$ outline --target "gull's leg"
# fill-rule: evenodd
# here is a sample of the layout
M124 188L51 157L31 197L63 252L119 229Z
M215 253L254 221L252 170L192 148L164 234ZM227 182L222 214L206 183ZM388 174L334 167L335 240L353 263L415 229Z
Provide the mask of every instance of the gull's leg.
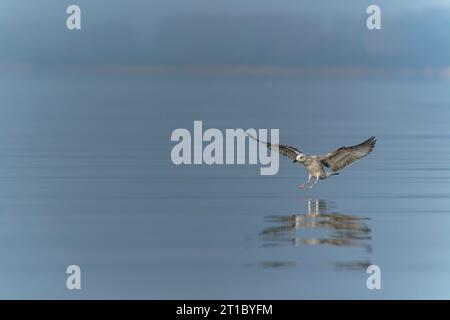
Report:
M319 179L319 174L318 176L317 174L316 179L311 185L306 188L308 189L312 189L317 183Z
M308 179L308 181L298 186L298 188L303 189L310 183L312 177L311 174L309 174Z

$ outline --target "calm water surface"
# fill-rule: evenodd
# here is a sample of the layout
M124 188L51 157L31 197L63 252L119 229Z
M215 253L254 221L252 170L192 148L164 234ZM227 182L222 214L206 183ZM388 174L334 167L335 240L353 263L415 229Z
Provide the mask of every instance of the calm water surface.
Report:
M135 77L120 75L45 75L37 73L0 75L1 118L0 126L0 298L311 298L450 298L450 82L440 80L338 79L174 77ZM257 165L223 166L174 166L170 159L170 133L176 128L193 129L193 120L203 120L204 128L280 128L280 142L300 147L306 153L325 153L343 145L356 144L372 135L378 136L375 152L339 175L320 182L313 191L303 191L295 187L307 178L305 170L280 158L280 172L274 176L260 176ZM82 268L82 290L75 292L65 289L65 268L75 263ZM382 290L366 289L366 267L371 264L380 265L382 272Z

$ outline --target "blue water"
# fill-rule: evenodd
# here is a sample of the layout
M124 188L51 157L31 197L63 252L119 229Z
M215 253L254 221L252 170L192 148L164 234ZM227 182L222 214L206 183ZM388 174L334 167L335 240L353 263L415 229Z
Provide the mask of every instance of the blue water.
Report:
M274 77L153 76L114 74L18 72L0 75L0 298L172 298L181 299L212 298L283 298L292 299L325 298L450 298L450 131L450 81L430 79L361 79ZM260 176L258 165L176 166L170 160L170 133L177 128L193 129L193 120L202 120L205 128L279 128L281 142L298 147L307 154L322 154L344 145L356 144L373 135L379 139L374 152L338 175L319 183L311 192L295 188L307 178L306 171L285 159L280 159L280 172L274 176ZM66 266L78 264L82 271L82 290L66 290ZM368 290L366 268L373 263L381 267L382 290Z

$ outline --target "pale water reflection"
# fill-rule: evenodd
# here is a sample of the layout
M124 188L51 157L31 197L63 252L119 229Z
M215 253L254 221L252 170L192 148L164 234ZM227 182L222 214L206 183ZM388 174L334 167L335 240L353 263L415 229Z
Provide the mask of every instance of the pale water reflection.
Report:
M342 247L362 247L367 254L367 259L360 260L333 262L337 269L359 270L367 268L370 264L369 258L372 250L371 243L371 230L368 225L369 218L361 216L340 213L333 210L335 205L323 199L308 199L305 212L287 215L274 215L266 217L266 221L271 224L263 230L260 234L263 240L263 245L268 247L282 245L305 246L313 246L326 245ZM292 266L296 264L294 261L277 261L267 262L261 264L265 267L277 267Z

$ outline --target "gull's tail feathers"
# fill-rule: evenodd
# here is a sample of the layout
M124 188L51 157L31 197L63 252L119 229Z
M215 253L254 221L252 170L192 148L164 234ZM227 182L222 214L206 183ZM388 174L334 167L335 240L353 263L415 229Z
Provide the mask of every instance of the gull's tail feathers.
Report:
M334 175L338 175L341 173L339 172L334 172L330 171L332 172L327 172L326 174L326 178L327 178Z

